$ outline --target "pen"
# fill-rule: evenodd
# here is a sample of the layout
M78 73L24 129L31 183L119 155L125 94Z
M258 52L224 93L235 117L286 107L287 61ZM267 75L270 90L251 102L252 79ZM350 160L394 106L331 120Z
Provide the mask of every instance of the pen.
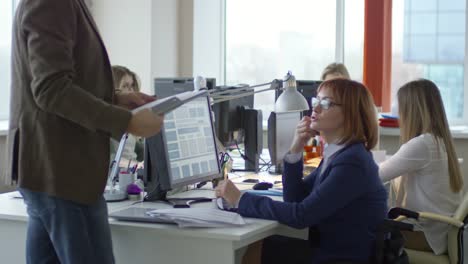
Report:
M139 164L136 164L132 167L131 172L132 174L136 172L138 165Z
M127 167L127 172L130 172L130 167L132 159L129 159L129 161Z

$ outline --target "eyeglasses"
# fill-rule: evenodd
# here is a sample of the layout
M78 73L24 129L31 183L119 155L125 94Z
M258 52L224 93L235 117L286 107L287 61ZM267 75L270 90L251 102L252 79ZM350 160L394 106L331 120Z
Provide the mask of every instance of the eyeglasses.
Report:
M321 109L326 110L327 110L331 107L336 105L339 106L343 104L340 104L332 102L329 98L319 99L315 97L312 97L311 100L311 104L312 108L315 108L320 105Z

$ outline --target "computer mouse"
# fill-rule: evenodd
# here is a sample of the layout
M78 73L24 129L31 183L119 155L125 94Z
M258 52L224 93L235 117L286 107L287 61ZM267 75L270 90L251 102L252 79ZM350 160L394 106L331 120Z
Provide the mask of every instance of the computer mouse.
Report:
M260 181L257 179L246 179L242 181L245 183L257 183Z
M269 182L260 182L256 184L251 188L254 190L268 190L268 189L273 187L273 184Z

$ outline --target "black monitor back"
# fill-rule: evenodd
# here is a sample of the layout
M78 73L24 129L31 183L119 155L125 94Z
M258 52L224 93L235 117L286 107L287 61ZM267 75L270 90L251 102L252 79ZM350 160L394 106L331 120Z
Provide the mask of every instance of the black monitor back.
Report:
M225 101L215 104L212 106L215 116L215 131L218 138L222 143L223 145L227 146L232 145L235 141L238 143L243 143L245 135L244 136L243 117L244 109L252 109L254 102L253 93L252 95L231 100ZM239 133L237 138L235 138L234 131L236 131Z
M145 200L153 201L154 200L165 200L167 191L171 189L170 179L168 173L168 165L166 149L163 133L159 133L156 135L145 139L144 166L143 178L145 182L145 190L147 193Z
M194 78L154 78L154 89L155 95L159 98L163 98L187 91L194 91ZM216 78L206 78L207 86L208 90L214 89L216 85Z

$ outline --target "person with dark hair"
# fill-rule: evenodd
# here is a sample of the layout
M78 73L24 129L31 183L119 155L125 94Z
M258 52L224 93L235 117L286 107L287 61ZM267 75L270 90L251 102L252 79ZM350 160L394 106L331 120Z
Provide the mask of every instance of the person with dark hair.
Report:
M378 135L373 100L369 91L363 84L345 79L333 79L322 83L319 87L317 97L312 98L312 114L303 118L296 128L296 133L288 154L285 157L284 172L282 176L284 202L275 201L268 197L245 193L241 193L231 181L224 181L216 188L216 195L223 198L228 205L237 208L237 212L243 216L275 220L283 224L296 228L310 228L309 241L319 240L318 247L307 242L290 238L274 237L265 240L262 252L262 263L367 263L372 255L376 229L386 217L387 194L378 175L378 168L373 159L370 151L376 144ZM304 145L315 133L319 131L326 144L321 164L308 176L303 179L303 163L302 154Z
M462 194L463 180L448 123L441 95L437 86L429 80L421 79L404 84L397 92L399 110L400 140L402 144L399 150L387 160L380 164L379 173L383 182L392 180L392 188L395 193L395 206L401 207L420 212L432 212L445 215L452 216L462 200ZM418 250L434 252L436 254L442 254L447 251L447 237L449 226L443 223L428 220L416 223L417 232L403 232L406 239L405 247Z

